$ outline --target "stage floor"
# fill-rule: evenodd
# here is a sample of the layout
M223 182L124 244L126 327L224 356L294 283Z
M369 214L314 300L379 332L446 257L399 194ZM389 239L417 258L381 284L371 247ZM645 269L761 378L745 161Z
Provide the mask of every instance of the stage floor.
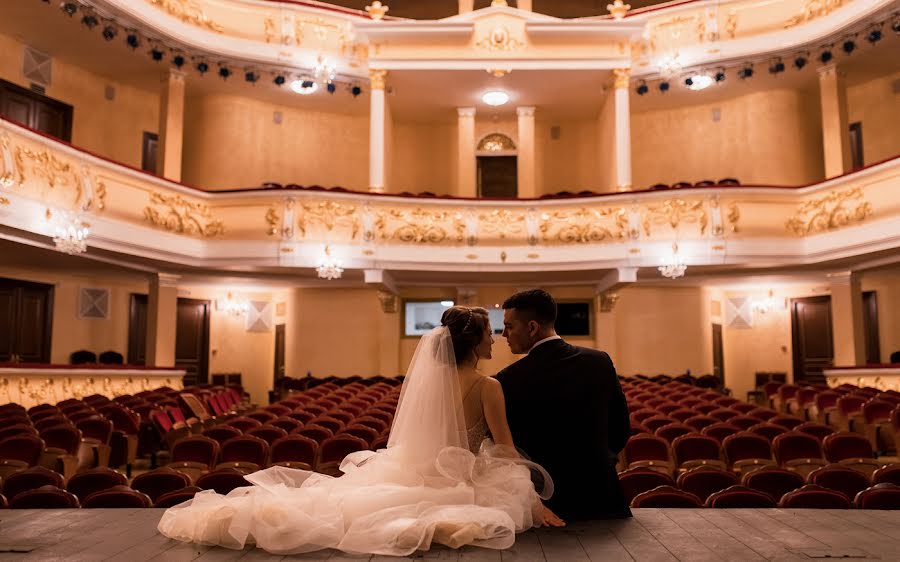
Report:
M513 549L498 551L468 547L458 550L440 547L408 557L414 559L482 561L594 561L633 560L637 561L766 560L807 560L829 558L900 560L900 511L741 509L718 510L642 509L630 520L574 524L562 530L538 529L519 535ZM288 557L270 555L256 548L239 551L180 543L160 536L155 529L163 510L153 509L84 509L76 510L0 510L0 560L118 560L128 562L151 560L175 561L288 560L330 561L393 560L397 558L376 556L349 556L333 550Z

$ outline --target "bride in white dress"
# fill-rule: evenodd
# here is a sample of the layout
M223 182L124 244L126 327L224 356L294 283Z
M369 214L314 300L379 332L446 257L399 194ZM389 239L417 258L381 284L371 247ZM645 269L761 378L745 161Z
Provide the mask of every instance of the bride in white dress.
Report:
M408 555L437 543L456 548L467 544L500 550L514 545L515 533L540 525L560 526L564 523L540 502L552 495L552 481L542 468L519 457L513 445L499 382L476 371L478 359L489 358L493 341L486 309L455 306L444 312L442 325L421 338L407 373L386 450L354 452L343 459L341 478L277 466L245 476L252 486L237 488L224 497L211 490L197 493L193 499L167 510L158 524L159 531L168 538L239 549L250 543L275 554L293 554L331 548L354 554ZM531 476L532 469L543 474L544 488L536 492Z

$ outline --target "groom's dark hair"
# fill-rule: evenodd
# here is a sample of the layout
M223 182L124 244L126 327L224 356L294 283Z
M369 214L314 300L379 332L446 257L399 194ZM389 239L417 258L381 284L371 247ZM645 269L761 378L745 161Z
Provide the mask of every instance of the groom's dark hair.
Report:
M503 309L514 309L518 311L523 312L539 324L544 326L554 324L557 316L557 305L555 299L546 291L539 289L522 291L517 292L505 300L502 306Z

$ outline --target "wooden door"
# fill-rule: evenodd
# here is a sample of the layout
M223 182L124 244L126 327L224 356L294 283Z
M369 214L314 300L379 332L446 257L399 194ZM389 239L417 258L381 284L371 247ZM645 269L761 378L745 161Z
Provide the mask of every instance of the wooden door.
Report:
M818 296L791 300L794 383L823 383L825 379L822 371L833 364L834 355L831 316L831 296Z
M477 160L478 174L478 192L480 197L494 197L517 198L517 156L478 156Z
M52 318L53 304L53 286L49 285L10 279L0 279L0 361L13 361L25 363L49 363L51 356Z
M273 381L273 388L277 389L280 381L285 375L285 346L286 342L285 337L286 333L284 324L279 324L275 326L275 349Z
M184 384L202 384L208 382L209 334L209 323L210 301L193 299L179 298L177 304L175 359L176 367L186 370Z
M127 363L133 365L146 365L146 360L147 310L148 306L148 296L144 294L131 294L129 314L129 322Z
M865 346L866 364L881 364L880 337L878 322L878 317L877 296L875 291L868 291L863 293L864 338Z
M724 354L723 347L722 324L712 324L712 341L713 363L713 374L724 384Z
M3 117L17 121L26 126L67 142L71 141L71 134L73 114L73 108L69 105L6 81L0 80L0 113Z

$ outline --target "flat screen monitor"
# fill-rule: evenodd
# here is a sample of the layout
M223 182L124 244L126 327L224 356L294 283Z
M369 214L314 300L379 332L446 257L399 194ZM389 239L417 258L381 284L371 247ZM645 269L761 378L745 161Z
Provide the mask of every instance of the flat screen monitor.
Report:
M557 333L561 336L590 336L591 332L590 328L591 322L590 312L591 302L557 302L557 318L555 326Z

